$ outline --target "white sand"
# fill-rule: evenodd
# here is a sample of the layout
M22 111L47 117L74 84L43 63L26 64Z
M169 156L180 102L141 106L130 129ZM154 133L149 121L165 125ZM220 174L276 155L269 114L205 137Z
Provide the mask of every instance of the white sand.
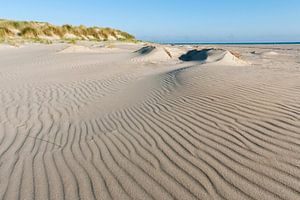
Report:
M187 57L181 57L196 47L190 46L173 47L157 45L153 48L140 49L143 45L117 44L115 51L95 46L83 47L79 45L69 47L63 44L53 45L28 45L18 48L0 47L0 199L59 199L185 199L267 199L300 199L300 71L299 54L300 46L201 46ZM204 57L202 49L210 49ZM269 54L264 52L277 52Z

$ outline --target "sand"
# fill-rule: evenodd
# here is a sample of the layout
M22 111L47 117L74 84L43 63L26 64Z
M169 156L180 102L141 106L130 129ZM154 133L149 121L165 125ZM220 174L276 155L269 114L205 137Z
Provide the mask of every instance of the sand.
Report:
M185 199L261 199L300 199L300 46L295 45L215 46L183 46L135 44L119 44L115 45L115 51L100 45L69 45L63 44L41 45L25 45L18 48L0 47L0 199L12 200L17 199L71 199Z

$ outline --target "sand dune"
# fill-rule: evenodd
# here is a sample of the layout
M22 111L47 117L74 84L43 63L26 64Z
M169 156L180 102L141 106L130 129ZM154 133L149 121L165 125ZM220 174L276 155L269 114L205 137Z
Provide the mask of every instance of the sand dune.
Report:
M227 50L190 51L186 53L185 47L176 47L172 57L164 50L172 47L143 47L136 45L136 50L133 54L131 45L128 50L112 53L95 53L80 47L77 53L57 53L68 46L61 45L29 45L19 48L0 51L0 199L177 199L300 199L300 72L295 61L291 59L285 67L283 60L273 60L272 65L279 68L266 67L262 61L250 54L248 49L237 47L222 47ZM239 67L240 59L231 54L231 50L238 51L246 62L256 61L254 66L245 65ZM181 55L175 56L180 51L185 52L179 63L173 64ZM151 62L153 58L156 67L141 64ZM284 51L295 55L297 49Z
M172 60L176 60L178 61L179 56L183 54L184 52L184 50L172 47L165 46L161 45L156 45L154 46L145 46L138 50L133 53L134 55L132 59L132 61L137 62L147 63L148 62L155 63L160 62L164 62Z
M211 63L225 65L242 65L247 63L236 56L232 54L233 53L229 51L224 49L216 49L210 48L212 49L192 50L187 52L187 53L180 56L180 60L187 61L198 61L204 63Z
M75 45L71 45L60 51L58 52L61 53L86 53L97 52L97 51L91 48L85 46Z
M92 47L81 45L71 45L58 52L60 53L111 53L123 51L121 49L113 47L101 46L103 47Z
M272 51L269 51L261 53L262 56L275 56L280 55L276 52Z
M11 42L18 44L18 43L22 44L28 42L37 42L50 43L55 42L84 41L129 41L134 42L136 41L134 36L120 30L109 28L103 28L94 26L92 27L79 26L75 26L67 24L61 26L57 26L46 22L28 21L19 21L4 19L0 19L0 30L1 32L0 37L1 41Z

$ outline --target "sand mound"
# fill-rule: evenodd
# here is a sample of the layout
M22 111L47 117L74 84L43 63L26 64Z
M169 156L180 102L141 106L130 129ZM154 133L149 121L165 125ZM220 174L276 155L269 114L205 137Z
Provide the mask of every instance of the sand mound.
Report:
M73 45L68 47L67 47L59 52L60 53L109 53L118 52L121 50L118 48L113 48L109 46L107 47L90 47L78 45Z
M180 48L171 46L167 46L163 48L170 54L172 58L178 59L180 56L186 52L186 49L182 48L178 47Z
M180 50L175 48L160 46L146 46L134 52L134 56L132 60L132 61L137 62L154 62L152 63L158 62L162 62L167 61L178 58L178 55L180 55Z
M204 63L224 64L231 65L241 65L246 64L244 61L239 58L238 59L238 54L235 55L231 52L227 50L221 49L204 49L200 50L193 50L189 51L185 54L181 56L180 57L179 59L183 61L198 61Z
M73 45L71 46L70 46L66 48L59 52L60 53L77 53L94 52L96 51L88 47L84 46L77 45Z
M147 46L143 47L140 49L134 52L139 54L142 55L149 54L150 53L155 49L157 48L153 46Z
M261 56L275 56L280 55L276 52L272 51L267 51L269 52L265 52L261 53Z

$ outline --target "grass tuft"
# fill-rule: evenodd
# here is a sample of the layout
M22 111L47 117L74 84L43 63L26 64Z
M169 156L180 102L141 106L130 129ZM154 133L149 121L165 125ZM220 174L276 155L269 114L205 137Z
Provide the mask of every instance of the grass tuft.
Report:
M5 27L0 27L0 38L5 38L14 36L14 33L9 29Z
M19 34L21 36L25 38L39 38L39 33L37 29L32 27L26 27L24 28L23 28Z

